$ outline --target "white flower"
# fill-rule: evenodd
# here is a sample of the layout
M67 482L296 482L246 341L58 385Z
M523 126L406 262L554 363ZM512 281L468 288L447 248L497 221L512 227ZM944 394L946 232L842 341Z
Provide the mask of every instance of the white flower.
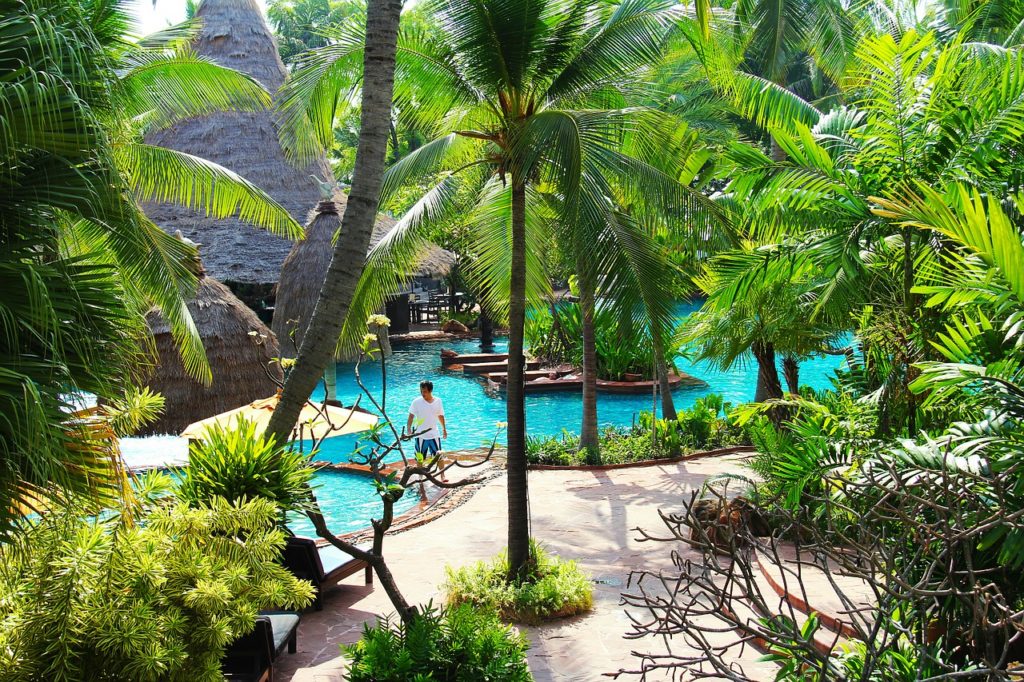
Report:
M390 325L390 320L386 315L374 314L367 319L367 326L371 328L377 327L378 328L388 328Z
M377 341L377 335L370 333L366 333L363 338L363 344L367 346L372 344Z

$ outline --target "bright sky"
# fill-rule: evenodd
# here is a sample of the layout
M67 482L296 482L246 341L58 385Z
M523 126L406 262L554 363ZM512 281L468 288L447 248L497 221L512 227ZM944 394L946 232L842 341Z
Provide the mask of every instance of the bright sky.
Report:
M185 19L186 0L156 0L154 5L153 0L132 0L129 5L138 22L138 35L146 35L180 22ZM265 10L266 0L256 0L259 5Z

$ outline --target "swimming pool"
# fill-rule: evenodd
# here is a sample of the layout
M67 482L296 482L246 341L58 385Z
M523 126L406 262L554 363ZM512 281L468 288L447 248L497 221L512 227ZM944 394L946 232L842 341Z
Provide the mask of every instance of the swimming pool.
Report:
M313 483L314 491L329 529L339 535L370 527L370 518L382 518L383 505L374 487L372 479L364 475L322 469L315 476ZM317 537L314 527L304 514L288 514L287 525L297 536ZM394 504L395 517L413 508L419 501L416 490L410 490Z
M461 353L481 352L476 339L438 342L395 343L393 356L387 362L388 385L386 409L397 426L404 425L409 404L419 393L418 383L426 378L434 383L434 393L444 401L449 438L443 445L447 450L479 447L494 437L497 423L506 421L506 405L503 395L488 394L482 381L470 375L442 370L440 366L440 352L445 347ZM673 392L677 409L692 406L698 398L713 393L723 394L725 400L736 404L751 401L755 395L757 368L753 361L725 372L716 371L706 363L695 363L681 357L676 359L678 369L706 381L708 386L682 387ZM557 435L564 429L578 434L582 410L582 395L576 392L526 395L526 418L528 435ZM598 417L601 425L629 426L640 411L652 409L652 395L630 396L598 393ZM840 355L809 359L801 364L800 383L817 389L830 387L830 378L843 361ZM345 436L326 440L317 458L337 462L347 462L359 436ZM338 364L338 392L345 405L351 404L360 393L354 375L354 364ZM379 398L382 384L379 363L365 363L361 368L364 383ZM699 303L684 303L677 309L682 318L699 307ZM507 340L498 339L493 352L507 351ZM323 398L322 384L312 396L315 401ZM364 396L360 406L371 408Z

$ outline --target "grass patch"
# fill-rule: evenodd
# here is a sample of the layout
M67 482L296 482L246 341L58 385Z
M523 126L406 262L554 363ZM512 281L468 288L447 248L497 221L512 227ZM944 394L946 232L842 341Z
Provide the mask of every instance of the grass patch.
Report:
M536 623L546 620L570 616L589 611L593 606L592 586L588 576L581 570L575 561L561 559L548 553L538 544L531 541L531 554L534 558L534 565L527 580L519 584L507 582L506 577L509 571L507 551L503 551L493 562L478 562L472 566L456 569L446 567L446 591L449 605L468 604L495 610L503 620L522 623Z

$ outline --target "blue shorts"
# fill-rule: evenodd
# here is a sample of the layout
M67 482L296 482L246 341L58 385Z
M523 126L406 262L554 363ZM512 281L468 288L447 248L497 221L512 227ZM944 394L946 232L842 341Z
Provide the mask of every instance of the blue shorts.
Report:
M439 438L431 439L422 439L416 438L416 452L425 456L432 456L438 453L441 448L441 442Z

